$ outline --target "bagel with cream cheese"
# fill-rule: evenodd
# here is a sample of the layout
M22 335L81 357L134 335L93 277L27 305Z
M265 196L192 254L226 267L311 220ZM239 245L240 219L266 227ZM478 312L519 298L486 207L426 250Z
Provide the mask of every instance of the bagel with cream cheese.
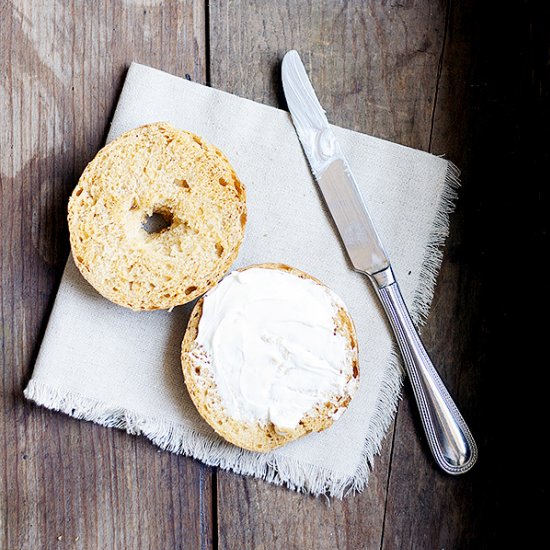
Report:
M341 299L316 279L297 269L281 264L259 264L231 273L198 301L192 313L182 344L182 365L186 386L199 413L218 434L237 446L254 451L267 452L311 432L319 432L329 427L346 409L358 386L359 374L357 341L353 323Z

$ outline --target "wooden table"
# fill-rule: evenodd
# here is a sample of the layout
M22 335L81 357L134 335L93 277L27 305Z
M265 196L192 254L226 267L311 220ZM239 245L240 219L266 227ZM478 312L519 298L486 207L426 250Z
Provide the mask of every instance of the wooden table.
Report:
M522 488L530 470L509 450L505 420L512 415L510 403L528 404L534 418L542 411L544 390L511 373L542 364L535 346L543 327L526 328L526 300L510 270L510 249L521 259L531 257L547 243L547 188L535 174L548 168L547 141L538 141L536 132L549 123L548 78L548 10L530 1L492 11L487 2L471 0L272 1L266 0L97 1L32 0L1 3L0 32L1 78L0 84L1 264L2 351L0 434L0 549L160 549L221 547L225 549L490 548L509 538L510 528L502 524L511 485ZM82 170L103 142L130 61L136 61L264 103L284 107L279 76L280 57L291 47L300 50L331 122L447 157L463 168L463 183L428 323L422 331L426 343L479 442L481 459L473 472L458 479L440 474L430 458L408 387L377 460L367 490L338 502L312 498L261 482L204 466L195 460L159 451L146 440L46 411L23 400L22 390L29 378L68 252L65 203ZM545 490L536 485L519 491L525 499ZM510 460L523 476L520 484L510 479ZM508 222L489 223L496 209ZM530 344L519 352L512 343L519 338ZM524 225L518 233L511 222L519 218Z

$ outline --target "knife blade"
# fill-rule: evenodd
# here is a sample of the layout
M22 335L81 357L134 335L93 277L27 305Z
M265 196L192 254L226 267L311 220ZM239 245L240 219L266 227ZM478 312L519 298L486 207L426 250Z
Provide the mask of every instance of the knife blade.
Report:
M297 52L292 50L284 56L282 70L284 92L294 125L307 158L341 236L350 259L355 269L367 274L373 274L389 267L390 263L376 231L352 173L308 78L304 67Z
M388 257L383 247L348 163L314 91L298 53L292 49L284 56L282 64L282 76L283 88L294 126L311 169L339 232L354 269L367 275L371 281L387 315L403 357L405 366L411 382L430 449L438 465L448 474L460 474L469 471L477 460L477 446L469 429L432 363L415 328L400 291Z

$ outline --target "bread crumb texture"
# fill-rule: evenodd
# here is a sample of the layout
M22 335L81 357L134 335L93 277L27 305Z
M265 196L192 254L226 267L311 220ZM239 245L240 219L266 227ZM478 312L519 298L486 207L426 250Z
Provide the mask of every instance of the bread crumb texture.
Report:
M320 432L330 427L346 410L359 385L359 377L358 346L354 324L348 312L340 303L335 305L334 330L345 337L349 352L349 359L343 367L343 372L347 379L344 392L318 404L304 415L295 429L283 433L276 430L272 423L263 424L259 422L249 423L238 421L227 413L217 390L216 383L207 366L208 362L205 352L196 342L203 309L204 296L197 303L191 315L182 345L181 360L186 387L199 413L218 434L231 443L242 448L259 452L268 452L312 432ZM245 267L241 270L259 267L282 270L303 278L307 278L322 286L321 282L301 270L283 264L268 263Z
M246 220L245 190L224 154L218 149L192 133L177 129L166 123L160 122L143 126L127 132L103 148L87 166L69 200L68 217L72 255L81 273L96 290L111 301L135 310L168 309L196 299L223 277L235 259L244 235Z

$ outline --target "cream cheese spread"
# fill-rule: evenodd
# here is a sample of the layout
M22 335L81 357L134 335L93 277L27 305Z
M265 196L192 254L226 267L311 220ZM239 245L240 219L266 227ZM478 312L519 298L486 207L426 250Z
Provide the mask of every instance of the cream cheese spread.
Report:
M257 267L240 272L233 272L205 295L196 340L201 352L193 355L193 360L201 362L214 379L223 405L229 415L242 422L273 423L277 431L284 432L294 429L305 414L315 406L323 403L332 397L348 393L347 384L352 372L352 355L346 338L335 330L335 318L340 307L344 307L340 299L324 286L282 270Z

